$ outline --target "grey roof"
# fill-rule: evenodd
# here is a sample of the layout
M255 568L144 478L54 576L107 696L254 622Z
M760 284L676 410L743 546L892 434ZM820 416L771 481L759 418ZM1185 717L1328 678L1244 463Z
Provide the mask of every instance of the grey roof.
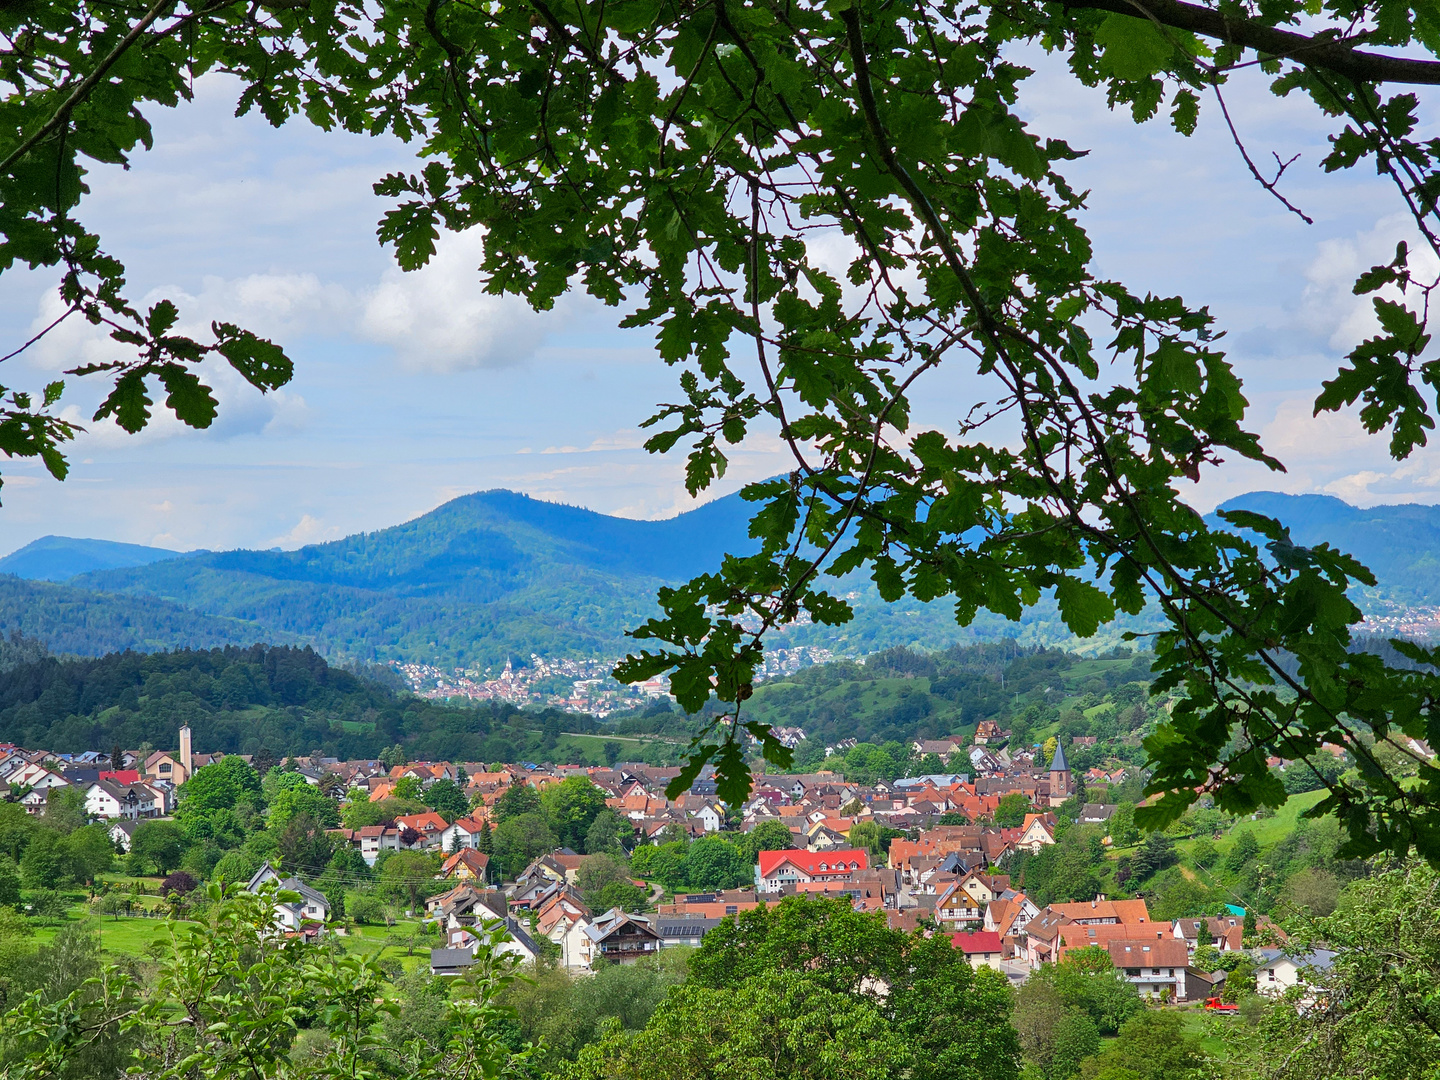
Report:
M1053 772L1058 771L1069 771L1069 767L1063 751L1063 744L1057 740L1057 746L1055 754L1049 765L1049 771Z
M943 773L939 774L926 774L917 776L900 778L895 781L893 786L897 789L904 789L914 787L923 787L928 781L938 787L948 786L960 779L961 774L955 773Z
M442 948L431 950L431 970L456 969L472 966L476 960L474 954L471 950L460 948Z
M719 925L723 920L719 918L710 918L679 915L677 916L659 916L656 920L656 927L662 938L670 939L675 938L692 939L698 943L699 939L712 928Z
M514 917L506 916L505 921L506 929L515 940L533 956L539 957L541 951L539 947Z
M328 912L331 906L324 894L307 885L295 876L281 878L268 861L252 876L246 890L255 894L266 881L275 880L278 889L282 891L291 891L301 894L302 903L284 905L299 914L306 901L318 904Z
M1288 955L1284 950L1276 948L1264 948L1256 952L1264 963L1271 964L1281 959L1288 959L1298 967L1314 969L1318 971L1329 971L1338 952L1319 948L1307 954L1297 955Z

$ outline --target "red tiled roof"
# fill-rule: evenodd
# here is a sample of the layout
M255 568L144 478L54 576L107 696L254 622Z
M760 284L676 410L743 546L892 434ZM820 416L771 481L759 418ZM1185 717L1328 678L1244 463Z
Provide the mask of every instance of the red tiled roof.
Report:
M1139 967L1145 968L1166 967L1185 968L1189 962L1188 951L1184 941L1173 938L1114 940L1107 943L1107 950L1116 968Z
M1002 949L1002 944L998 933L991 931L976 931L972 932L957 932L951 938L951 945L960 949L968 955L974 953L1000 953Z
M868 869L868 860L866 851L855 849L837 849L820 852L811 852L793 849L778 851L764 851L757 854L761 876L766 877L787 861L809 875L828 873L850 873L852 863L858 863L855 869L863 870ZM827 869L821 870L822 863Z
M448 826L443 817L434 811L421 814L401 816L396 819L397 825L410 828L421 833L433 831L442 831Z

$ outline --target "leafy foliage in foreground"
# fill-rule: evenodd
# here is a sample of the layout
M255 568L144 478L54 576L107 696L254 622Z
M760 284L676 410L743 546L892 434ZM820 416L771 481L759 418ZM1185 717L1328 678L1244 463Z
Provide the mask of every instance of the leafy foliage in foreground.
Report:
M384 993L385 975L373 961L274 932L273 907L276 899L298 899L298 894L268 892L259 896L211 885L202 921L171 924L171 938L152 981L144 982L126 968L106 964L72 992L50 1001L41 990L26 996L0 1017L0 1050L7 1078L38 1080L84 1075L76 1071L95 1046L104 1046L112 1056L101 1076L122 1065L132 1077L153 1078L182 1075L211 1080L232 1077L405 1077L409 1080L475 1080L524 1075L525 1054L514 1054L502 1038L510 1015L497 998L516 978L517 960L482 947L465 995L447 1001L444 1039L391 1045L380 1037L380 1024L399 1009ZM319 1029L324 1039L301 1041L301 1033Z
M860 1002L884 1020L885 1029L900 1037L902 1050L888 1061L918 1080L981 1076L994 1080L1012 1080L1018 1073L1019 1046L1009 1018L1013 997L1004 976L989 968L974 969L944 933L928 937L889 929L883 912L856 912L848 899L798 896L745 912L708 933L690 964L691 982L708 990L742 992L782 976L775 991L789 998L808 983L819 1000L830 994ZM867 1021L848 1010L836 1018L859 1030ZM891 1053L882 1042L876 1052Z
M1339 951L1327 973L1309 972L1309 978L1324 981L1324 992L1311 1002L1302 987L1288 993L1242 1047L1241 1059L1264 1080L1296 1080L1315 1076L1404 1080L1433 1076L1440 1067L1440 1005L1433 990L1440 976L1440 933L1433 915L1440 898L1440 875L1428 866L1412 860L1350 885L1333 915L1307 923L1292 945L1296 955L1303 956L1315 946Z
M1424 138L1419 96L1382 86L1440 83L1434 3L1405 0L1264 4L1254 10L1161 0L959 5L937 0L753 3L617 0L603 5L396 3L155 4L143 13L46 1L4 9L7 96L0 144L1 266L61 267L64 308L111 330L125 357L77 372L115 377L97 415L136 431L149 418L157 385L182 421L208 425L216 402L192 368L213 353L263 390L289 379L289 359L233 324L186 334L169 300L141 312L125 299L123 269L72 214L86 188L81 157L118 164L151 138L145 109L189 98L194 75L226 70L241 80L241 111L419 142L425 167L384 177L375 191L392 202L377 231L408 270L429 260L440 230L485 229L487 286L547 309L572 285L628 312L623 324L653 328L661 358L679 369L680 393L649 420L652 452L685 448L692 494L725 474L728 450L757 428L776 429L795 460L792 475L747 487L759 549L659 594L662 613L633 632L646 645L617 669L629 681L668 673L682 707L695 713L713 696L732 707L700 733L676 792L714 760L722 799L737 804L748 791L745 734L782 765L790 756L764 723L743 717L768 632L802 619L838 626L854 614L817 576L868 570L883 600L948 601L962 625L984 609L1012 619L1052 594L1067 627L1082 638L1153 601L1167 622L1155 641L1157 691L1177 694L1170 720L1146 742L1153 769L1146 825L1173 822L1203 793L1236 813L1281 804L1286 793L1264 764L1269 756L1308 758L1337 742L1361 764L1317 809L1345 822L1349 855L1418 849L1440 860L1440 771L1407 743L1430 738L1440 655L1405 648L1426 670L1405 672L1347 650L1360 613L1346 594L1374 576L1342 551L1300 544L1273 518L1233 510L1212 528L1179 495L1210 464L1240 458L1282 469L1244 424L1247 402L1208 309L1097 275L1066 164L1083 153L1060 132L1035 134L1016 115L1027 77L1006 46L1038 42L1141 122L1166 106L1179 134L1195 131L1202 93L1224 101L1232 71L1259 61L1277 94L1305 97L1334 122L1327 171L1372 164L1394 182L1423 244L1440 255L1440 141ZM1426 442L1440 369L1427 324L1433 283L1407 242L1355 281L1379 324L1316 397L1317 411L1359 404L1361 421L1402 460ZM35 392L0 388L0 451L42 458L58 476L72 428L59 416L60 384ZM975 408L950 431L913 429L912 402L943 363L974 375ZM1386 769L1377 741L1417 757L1413 779ZM1264 188L1304 217L1256 167L1236 146Z

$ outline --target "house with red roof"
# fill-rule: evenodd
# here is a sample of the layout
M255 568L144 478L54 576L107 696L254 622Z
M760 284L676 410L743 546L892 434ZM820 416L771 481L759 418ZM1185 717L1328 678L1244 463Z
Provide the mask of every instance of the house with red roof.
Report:
M412 830L420 836L425 847L439 846L441 836L449 825L440 814L431 811L426 813L396 817L396 825L402 832L406 829Z
M489 856L472 848L461 848L446 859L441 868L440 876L447 878L454 877L460 880L474 880L484 884L488 879L488 870Z
M1003 948L1000 935L993 931L980 930L971 932L958 932L951 936L951 945L962 950L973 968L988 966L998 968L1002 955Z
M756 868L756 887L760 892L778 893L786 886L815 881L850 881L853 874L868 869L868 857L866 851L855 849L837 849L815 852L791 849L782 851L764 851L759 853Z
M1115 968L1137 989L1142 998L1160 997L1182 1002L1207 990L1210 984L1198 980L1192 988L1188 969L1189 957L1184 941L1162 935L1156 939L1144 938L1110 940L1105 944Z

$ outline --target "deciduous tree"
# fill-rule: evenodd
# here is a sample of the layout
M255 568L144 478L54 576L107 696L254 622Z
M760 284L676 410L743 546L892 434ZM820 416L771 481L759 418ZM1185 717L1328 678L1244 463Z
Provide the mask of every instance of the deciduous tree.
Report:
M548 785L540 796L541 807L550 826L562 845L577 851L583 850L590 826L601 812L606 809L606 794L585 776L571 776L557 784Z
M442 778L434 783L424 792L424 803L451 823L464 816L468 812L469 806L463 790L452 780Z
M1143 825L1166 826L1204 793L1232 814L1280 805L1286 794L1266 758L1312 761L1327 742L1345 747L1358 768L1327 784L1323 810L1346 820L1347 856L1418 848L1440 859L1435 781L1404 785L1392 752L1424 770L1407 740L1427 738L1428 703L1440 693L1439 653L1401 644L1413 670L1349 648L1361 613L1349 593L1374 575L1329 545L1298 546L1279 522L1249 511L1203 518L1182 496L1221 459L1282 468L1257 437L1216 319L1202 304L1101 276L1068 164L1085 152L1062 121L1026 126L1028 78L1013 49L1029 42L1142 122L1165 108L1180 136L1194 132L1204 97L1228 126L1236 71L1260 64L1276 94L1309 100L1332 127L1327 171L1373 166L1393 182L1416 237L1355 281L1380 326L1322 386L1317 411L1359 406L1362 424L1403 461L1427 441L1440 373L1430 352L1428 263L1440 250L1437 153L1411 84L1440 84L1433 4L1412 0L1233 6L1165 0L949 6L925 0L743 5L614 0L601 10L550 5L161 3L141 9L44 1L5 9L7 129L0 137L1 267L54 268L63 314L109 332L123 356L69 372L112 380L93 419L142 429L163 389L166 408L194 427L210 425L218 403L196 366L213 358L263 391L285 384L293 368L280 347L226 321L186 333L171 299L139 306L126 296L124 266L80 221L89 161L123 164L152 137L149 114L191 96L194 77L223 70L239 81L241 110L418 142L426 164L382 178L380 238L410 270L432 257L440 229L483 231L486 285L547 309L572 286L626 311L625 325L652 329L661 357L679 371L680 392L650 418L649 450L686 452L686 486L696 495L725 474L731 448L759 429L777 434L791 459L789 473L746 487L758 551L659 594L660 614L635 630L641 646L616 672L630 682L666 675L681 708L706 718L674 793L714 762L722 800L737 805L748 793L747 738L783 766L792 754L745 709L771 631L804 620L835 626L853 614L822 578L865 568L886 600L945 601L964 625L984 609L1012 618L1043 602L1079 637L1149 604L1161 619L1154 688L1174 701L1145 742L1151 768ZM0 390L0 449L66 473L62 447L76 432L59 382ZM913 404L956 367L974 379L975 411L943 430L919 423ZM1237 161L1291 212L1280 174L1266 177L1236 133Z
M522 779L517 778L506 789L495 802L494 815L497 824L524 814L537 813L541 811L541 803L538 791Z
M1017 792L1010 792L1002 797L993 815L994 824L1003 828L1019 827L1024 821L1027 814L1034 812L1034 806L1024 794Z
M179 865L187 845L182 833L174 823L165 821L147 821L139 824L131 840L129 860L141 868L148 866L157 874L164 875Z

